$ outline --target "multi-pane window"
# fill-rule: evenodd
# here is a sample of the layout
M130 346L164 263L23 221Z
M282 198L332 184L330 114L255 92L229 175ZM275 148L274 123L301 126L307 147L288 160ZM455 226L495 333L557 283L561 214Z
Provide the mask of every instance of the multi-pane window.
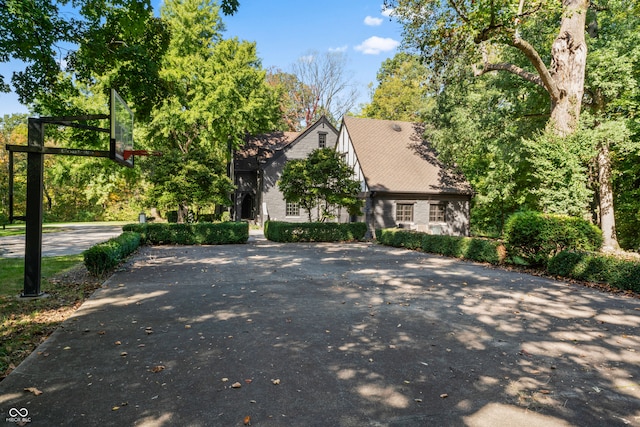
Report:
M296 217L300 216L300 208L298 203L294 202L287 202L286 205L286 216L289 217Z
M319 148L326 148L326 140L327 134L325 133L319 133L318 136L319 137L318 144Z
M413 214L414 204L396 204L396 222L413 222Z
M445 211L446 213L446 206L443 202L438 204L429 204L429 222L446 222Z

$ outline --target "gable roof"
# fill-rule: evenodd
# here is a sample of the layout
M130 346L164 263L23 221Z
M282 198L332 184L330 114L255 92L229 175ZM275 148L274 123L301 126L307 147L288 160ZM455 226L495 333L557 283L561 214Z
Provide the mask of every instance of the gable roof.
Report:
M259 169L261 165L265 164L280 156L282 153L302 139L320 125L327 127L336 134L338 134L337 129L331 124L324 114L317 121L313 123L301 132L286 132L278 131L250 137L246 142L234 155L235 170L251 171Z
M234 157L235 169L238 170L250 171L259 169L260 165L266 162L295 141L301 132L287 132L277 131L269 133L262 134L249 138L241 148L235 152Z
M349 117L345 116L342 121L354 149L370 191L394 192L399 193L472 194L471 186L462 175L443 165L437 158L436 152L423 137L423 126L417 123Z

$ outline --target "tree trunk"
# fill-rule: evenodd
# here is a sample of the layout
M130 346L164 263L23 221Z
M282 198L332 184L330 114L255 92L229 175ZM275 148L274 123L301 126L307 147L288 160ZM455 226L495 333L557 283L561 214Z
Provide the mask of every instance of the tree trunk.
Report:
M177 215L177 223L185 223L187 222L188 214L188 207L180 203L178 208Z
M585 74L587 53L587 46L585 40L585 30L587 10L589 6L589 0L563 0L564 10L559 33L551 48L551 60L550 73L557 86L556 96L551 98L551 119L550 124L559 135L567 135L572 133L577 129L584 89Z
M597 157L599 186L600 214L600 227L603 233L603 251L615 251L620 250L616 235L615 221L613 201L613 193L611 179L611 169L608 142L604 140L600 146Z

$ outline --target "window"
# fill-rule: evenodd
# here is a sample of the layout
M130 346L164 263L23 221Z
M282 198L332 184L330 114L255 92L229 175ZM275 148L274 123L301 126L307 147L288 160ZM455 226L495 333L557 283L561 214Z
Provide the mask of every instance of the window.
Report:
M396 204L396 222L413 222L413 212L414 204Z
M442 203L436 204L429 204L429 222L446 222L446 218L445 214L446 210L446 204Z
M299 204L294 202L287 202L286 205L286 214L284 214L288 217L296 217L300 216L300 211Z
M319 148L326 148L326 140L327 134L325 133L320 133L318 134L319 138L318 143Z

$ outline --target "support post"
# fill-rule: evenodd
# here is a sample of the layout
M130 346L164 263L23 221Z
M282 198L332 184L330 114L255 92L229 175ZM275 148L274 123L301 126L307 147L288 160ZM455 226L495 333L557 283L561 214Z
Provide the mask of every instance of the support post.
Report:
M14 164L13 151L9 150L9 174L8 178L9 182L9 195L8 193L9 201L9 224L13 223L14 217L14 212L13 208L14 200Z
M38 297L42 295L40 288L41 280L42 236L43 204L43 186L44 152L29 152L27 160L27 187L25 241L25 253L24 286L22 297ZM36 118L28 118L28 145L42 149L44 145L44 123Z

